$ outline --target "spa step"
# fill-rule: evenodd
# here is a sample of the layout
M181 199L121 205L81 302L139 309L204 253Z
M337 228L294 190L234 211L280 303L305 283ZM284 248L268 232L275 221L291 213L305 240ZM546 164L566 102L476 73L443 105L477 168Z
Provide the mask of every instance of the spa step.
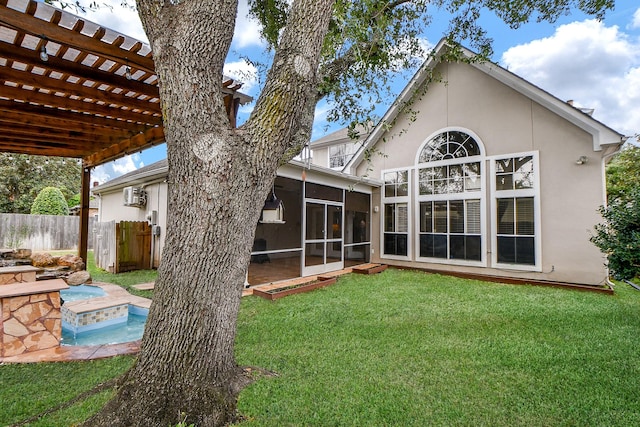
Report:
M130 298L114 298L107 296L105 297L100 297L68 302L67 302L62 306L66 309L77 314L95 311L124 305L129 306Z
M63 305L61 311L63 328L75 333L85 332L117 324L126 323L129 315L129 300L126 298L113 298L108 296L68 302Z

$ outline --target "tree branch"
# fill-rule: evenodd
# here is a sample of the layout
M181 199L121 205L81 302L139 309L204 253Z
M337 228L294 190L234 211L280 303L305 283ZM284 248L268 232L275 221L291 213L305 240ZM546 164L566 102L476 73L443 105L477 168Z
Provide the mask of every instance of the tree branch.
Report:
M294 2L275 57L264 88L249 119L243 127L255 145L255 163L259 164L265 156L276 156L282 157L303 125L310 127L303 118L306 114L309 100L318 83L317 73L322 47L332 13L334 0L315 1L311 0L303 0Z
M375 52L379 48L381 38L378 33L374 38L365 42L357 43L351 46L345 53L331 61L322 65L319 72L319 81L321 84L316 95L318 101L329 93L331 86L337 82L342 74L362 59L357 52ZM369 19L362 19L372 24L368 28L377 28L383 16L391 12L396 8L408 3L412 3L412 0L397 0L386 4L377 10L373 10Z

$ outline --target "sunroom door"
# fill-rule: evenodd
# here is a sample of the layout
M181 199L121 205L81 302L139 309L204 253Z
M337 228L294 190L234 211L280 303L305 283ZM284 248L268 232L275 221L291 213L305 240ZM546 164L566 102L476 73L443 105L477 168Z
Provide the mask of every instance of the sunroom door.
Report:
M306 201L305 206L305 234L303 276L315 275L343 268L343 204L320 201Z

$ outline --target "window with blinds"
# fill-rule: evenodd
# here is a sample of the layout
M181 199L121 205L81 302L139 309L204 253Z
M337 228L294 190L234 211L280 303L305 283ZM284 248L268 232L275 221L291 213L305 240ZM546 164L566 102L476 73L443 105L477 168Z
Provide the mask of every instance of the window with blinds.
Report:
M481 245L481 211L479 198L470 200L428 201L420 202L419 256L423 258L435 258L477 261L482 260Z
M483 171L483 158L480 144L468 133L458 130L442 132L427 140L421 149L417 158L416 178L417 182L416 197L419 204L418 239L416 251L419 260L426 261L461 263L472 262L477 263L483 260L482 242Z
M409 178L409 170L401 170L399 171L391 171L383 173L384 184L383 195L384 216L383 217L383 255L406 257L409 255Z
M506 264L528 266L536 266L536 242L538 230L536 224L537 195L535 187L536 177L534 155L524 155L494 160L495 182L495 197L496 261L500 264Z

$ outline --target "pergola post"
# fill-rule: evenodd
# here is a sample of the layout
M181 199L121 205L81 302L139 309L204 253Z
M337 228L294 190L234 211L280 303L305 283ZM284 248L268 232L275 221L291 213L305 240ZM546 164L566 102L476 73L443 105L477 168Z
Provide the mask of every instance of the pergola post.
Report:
M89 212L89 201L90 179L90 174L91 168L87 166L83 165L82 171L81 184L80 216L79 227L80 227L79 234L78 255L84 260L85 264L89 261L87 259L88 243L88 234Z

